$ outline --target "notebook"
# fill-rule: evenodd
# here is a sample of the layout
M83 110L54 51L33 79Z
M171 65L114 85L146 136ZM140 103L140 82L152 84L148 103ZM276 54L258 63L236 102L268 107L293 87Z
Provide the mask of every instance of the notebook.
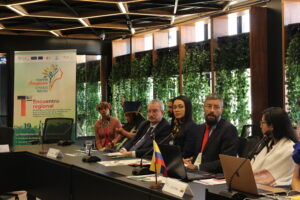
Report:
M253 172L250 161L249 159L241 158L221 154L219 155L221 164L228 188L231 183L231 188L234 190L250 194L257 195L286 192L286 190L269 186L264 185L256 184ZM233 176L233 174L239 168L240 168L237 173Z
M164 161L167 169L168 176L173 178L177 178L182 180L185 181L190 181L202 179L214 178L215 176L216 175L210 173L197 170L187 172L187 170L184 165L182 155L179 147L174 145L166 145L160 144L159 147Z

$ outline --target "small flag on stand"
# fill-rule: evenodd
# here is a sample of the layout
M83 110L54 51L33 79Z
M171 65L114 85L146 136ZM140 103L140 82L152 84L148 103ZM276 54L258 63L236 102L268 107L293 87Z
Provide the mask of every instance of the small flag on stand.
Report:
M163 159L162 155L159 148L157 144L154 139L153 144L153 154L150 167L150 171L163 174L165 176L167 176L167 173L166 166Z

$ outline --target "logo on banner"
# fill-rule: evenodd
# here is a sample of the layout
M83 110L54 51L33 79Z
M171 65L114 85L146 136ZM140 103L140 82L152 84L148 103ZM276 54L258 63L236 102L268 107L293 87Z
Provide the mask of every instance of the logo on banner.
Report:
M37 78L33 81L32 79L28 84L30 86L34 86L36 90L37 93L47 92L52 89L58 80L62 79L63 75L63 72L60 67L59 68L57 64L51 64L50 67L47 67L43 69L41 78Z
M58 67L58 65L51 64L51 66L44 69L45 70L41 73L44 75L44 79L46 76L48 79L48 86L50 90L52 89L56 81L60 80L61 78L62 80L63 73L60 67Z

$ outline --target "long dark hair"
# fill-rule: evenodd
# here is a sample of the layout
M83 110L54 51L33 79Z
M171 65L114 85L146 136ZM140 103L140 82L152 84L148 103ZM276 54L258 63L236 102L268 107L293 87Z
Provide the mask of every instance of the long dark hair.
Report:
M182 100L184 102L185 108L185 114L183 118L183 119L180 120L184 123L185 123L192 120L192 105L191 101L188 97L184 96L180 95L182 96L175 97L173 100L173 106L176 99L177 100Z
M290 120L288 115L282 108L278 107L272 107L265 109L262 113L267 124L268 125L270 126L271 124L273 127L273 137L278 141L284 137L291 140L296 143L298 140L298 139L293 128Z

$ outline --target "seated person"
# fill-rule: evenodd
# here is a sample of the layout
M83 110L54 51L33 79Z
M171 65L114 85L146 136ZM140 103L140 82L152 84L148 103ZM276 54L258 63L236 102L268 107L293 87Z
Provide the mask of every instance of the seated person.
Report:
M121 136L115 132L116 128L120 128L122 126L120 121L116 118L109 115L111 107L109 103L107 102L102 102L96 106L96 110L100 112L101 116L101 118L95 122L94 128L96 141L96 145L97 149L102 151L106 148L114 148L120 137Z
M148 105L147 109L148 115L148 120L142 123L139 127L135 136L127 143L124 146L120 151L125 155L129 156L138 157L144 157L148 156L149 157L152 155L151 150L153 147L153 142L151 136L154 137L157 143L159 144L163 143L167 145L170 131L170 126L167 120L163 118L164 112L164 104L159 100L152 100Z
M192 104L190 100L190 99L185 96L179 96L175 98L174 99L172 104L173 110L174 119L172 122L171 127L171 131L173 135L172 139L169 144L173 144L179 146L181 150L183 158L188 158L192 156L193 156L194 150L196 146L197 142L198 135L200 131L198 125L193 121L192 116Z
M116 146L116 151L120 151L119 150L128 140L132 138L136 135L136 131L138 127L145 119L143 115L139 112L141 105L141 103L139 102L134 102L126 101L123 106L125 115L127 121L128 122L124 124L122 128L116 128L117 133L123 136L122 137Z
M292 176L295 165L293 161L291 156L293 151L293 145L297 142L297 138L295 133L292 127L291 122L289 118L287 113L281 108L277 107L272 107L263 111L261 126L262 134L267 135L270 131L270 140L267 144L251 161L255 179L257 183L269 185L274 186L286 186L291 184Z
M238 142L238 135L236 127L226 120L221 118L221 115L223 111L223 100L220 95L213 93L207 96L204 102L204 109L205 119L206 123L200 125L200 129L198 137L196 149L195 149L193 158L185 159L184 161L188 169L200 169L198 170L214 173L221 173L222 169L219 158L219 154L224 154L233 156L237 156ZM192 165L192 160L194 162Z

